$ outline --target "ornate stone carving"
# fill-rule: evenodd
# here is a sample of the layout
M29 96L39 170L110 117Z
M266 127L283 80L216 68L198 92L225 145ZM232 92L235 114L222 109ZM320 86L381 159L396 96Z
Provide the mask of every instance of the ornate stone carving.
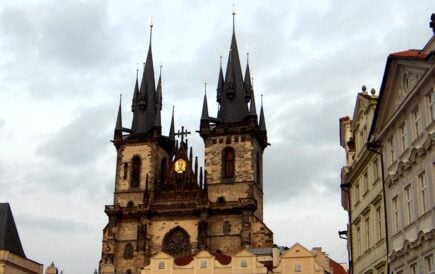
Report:
M163 242L163 246L162 250L168 254L174 257L178 257L190 255L191 253L190 241L189 236L185 230L180 227L176 227L167 233L164 238Z

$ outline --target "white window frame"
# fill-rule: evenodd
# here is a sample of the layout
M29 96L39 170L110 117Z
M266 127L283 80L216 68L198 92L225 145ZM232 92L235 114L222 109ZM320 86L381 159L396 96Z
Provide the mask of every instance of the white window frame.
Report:
M376 232L377 238L376 240L378 241L382 239L383 228L382 217L382 208L380 204L375 210L376 217L376 224L377 230Z
M401 151L402 153L406 150L407 146L407 139L406 122L402 123L400 127L399 126L400 140Z
M413 193L412 186L413 185L409 184L404 188L404 193L405 211L405 215L406 225L410 224L414 219L413 208Z
M398 195L397 195L392 198L392 206L393 220L393 224L394 232L398 232L400 228L400 210L399 206Z
M420 203L419 208L420 206L420 215L422 215L428 211L429 207L429 191L427 182L426 178L426 174L424 170L423 172L418 175L418 184L420 197L419 201Z
M431 121L435 121L435 91L433 90L429 93L427 98L428 98L429 109L430 113L430 117L429 117Z
M433 260L434 262L433 254L429 254L429 255L424 256L424 264L425 272L423 273L430 273L430 272L435 270Z
M415 138L419 137L422 132L421 115L420 109L418 105L412 112L413 122Z
M371 246L371 235L370 222L370 218L368 215L365 219L365 249L368 250Z

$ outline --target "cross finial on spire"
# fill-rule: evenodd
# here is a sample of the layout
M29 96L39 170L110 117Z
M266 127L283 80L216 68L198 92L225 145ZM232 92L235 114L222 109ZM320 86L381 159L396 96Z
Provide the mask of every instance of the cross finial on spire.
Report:
M233 33L235 33L235 13L236 15L235 8L235 1L233 1L233 9L232 13L233 17Z
M150 48L151 46L152 36L153 22L153 17L151 17L150 20L150 26L149 24L150 30Z
M247 56L247 64L249 64L249 52L248 50L246 54Z
M261 106L263 106L263 93L261 93Z
M160 76L162 73L162 68L163 66L161 62L160 67Z
M207 82L205 78L204 83L204 95L206 95L207 86Z

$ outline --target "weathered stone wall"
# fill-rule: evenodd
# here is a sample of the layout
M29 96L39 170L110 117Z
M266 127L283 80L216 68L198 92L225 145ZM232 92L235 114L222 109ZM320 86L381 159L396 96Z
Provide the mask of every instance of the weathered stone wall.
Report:
M185 219L179 220L174 216L173 221L169 220L154 220L149 223L148 234L148 239L150 243L150 251L151 255L156 254L161 251L163 240L166 234L167 233L178 226L182 228L187 232L190 237L190 241L192 249L196 248L197 242L198 218Z

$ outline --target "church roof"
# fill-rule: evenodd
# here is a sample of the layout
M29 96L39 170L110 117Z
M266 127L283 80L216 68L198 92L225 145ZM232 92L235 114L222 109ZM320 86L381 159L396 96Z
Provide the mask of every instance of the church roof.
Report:
M9 203L0 203L0 250L6 250L25 258L26 257L23 249L21 243L11 210Z

